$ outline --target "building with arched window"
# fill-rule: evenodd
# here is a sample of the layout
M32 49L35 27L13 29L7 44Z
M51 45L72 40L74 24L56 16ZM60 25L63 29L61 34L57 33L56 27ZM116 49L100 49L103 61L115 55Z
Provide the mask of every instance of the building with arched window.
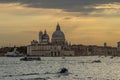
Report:
M31 41L31 44L27 46L27 55L32 56L74 56L74 54L75 54L73 50L71 50L71 45L67 43L69 42L66 41L65 35L62 31L60 26L61 25L57 24L56 29L53 33L52 36L51 41L50 43L50 39L49 34L48 36L46 29L44 32L40 31L39 34L39 41L35 40Z

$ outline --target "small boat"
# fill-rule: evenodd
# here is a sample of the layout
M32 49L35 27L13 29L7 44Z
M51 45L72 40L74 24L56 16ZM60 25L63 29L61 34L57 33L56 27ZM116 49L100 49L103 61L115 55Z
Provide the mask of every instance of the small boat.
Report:
M101 61L99 60L95 60L91 63L101 63Z
M61 75L68 75L69 73L67 68L63 68L59 70L61 71L57 72Z
M68 71L68 69L64 68L62 68L59 73L67 73Z
M39 57L24 57L19 60L21 61L41 61L41 58Z

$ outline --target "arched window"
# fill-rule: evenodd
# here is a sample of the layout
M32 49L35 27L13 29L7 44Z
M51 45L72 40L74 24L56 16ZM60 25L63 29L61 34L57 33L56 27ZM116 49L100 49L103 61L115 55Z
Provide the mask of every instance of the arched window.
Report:
M51 56L53 56L53 52L51 52Z
M60 51L58 51L58 56L60 56Z
M57 53L55 52L54 56L57 56Z

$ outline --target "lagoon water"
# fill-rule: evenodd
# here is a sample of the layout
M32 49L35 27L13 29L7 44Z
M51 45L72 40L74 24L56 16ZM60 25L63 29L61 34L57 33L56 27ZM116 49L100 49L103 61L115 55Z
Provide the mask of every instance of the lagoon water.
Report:
M20 61L20 57L13 58L11 57L0 57L0 80L120 80L120 57L116 57L112 58L110 56L108 57L100 57L96 56L92 57L92 56L87 57L83 56L85 57L65 57L65 59L64 59L60 57L41 57L42 60L40 61ZM59 72L62 67L63 69L63 67L67 68L69 72L69 74L67 75L61 75L57 72ZM95 60L99 60L102 61L98 63L96 62L92 62Z

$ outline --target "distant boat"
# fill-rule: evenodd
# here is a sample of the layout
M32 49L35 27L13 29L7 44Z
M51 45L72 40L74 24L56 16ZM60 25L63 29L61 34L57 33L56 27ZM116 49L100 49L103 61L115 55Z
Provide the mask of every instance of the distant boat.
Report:
M99 60L95 60L91 63L101 63L101 61Z
M21 58L20 61L41 61L41 58L39 57L31 57L29 56L27 57L28 56Z
M7 52L5 55L5 56L10 57L20 57L25 56L23 54L17 51L17 48L13 48L15 49L11 52Z
M64 68L62 68L59 73L68 73L68 69Z
M59 72L58 71L59 74L67 76L69 73L67 68L61 68Z

